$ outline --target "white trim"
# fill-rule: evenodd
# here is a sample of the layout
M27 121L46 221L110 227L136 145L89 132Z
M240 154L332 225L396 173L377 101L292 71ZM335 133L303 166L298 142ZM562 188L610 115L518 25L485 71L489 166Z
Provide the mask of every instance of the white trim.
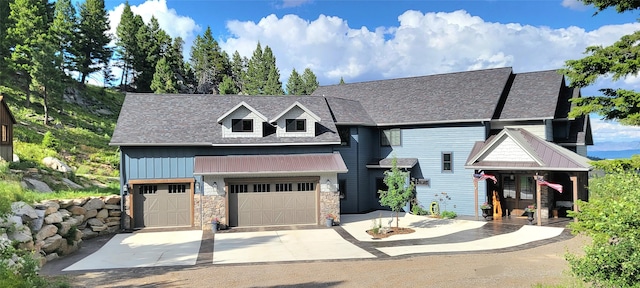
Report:
M268 121L271 123L275 122L296 106L297 106L308 114L314 119L317 121L315 122L320 122L321 118L314 113L303 105L297 101L296 101L286 109L279 114L275 116L272 120Z
M245 102L243 101L230 109L217 119L218 124L222 124L222 121L232 113L242 106L243 106L255 114L260 118L267 122L268 118L259 112L251 106Z

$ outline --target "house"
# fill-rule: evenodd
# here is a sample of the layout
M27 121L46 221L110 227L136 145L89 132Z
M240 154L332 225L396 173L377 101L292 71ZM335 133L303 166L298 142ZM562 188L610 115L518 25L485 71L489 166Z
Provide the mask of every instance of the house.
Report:
M1 159L9 162L13 161L13 125L17 123L9 108L4 98L4 96L0 95L0 133L0 157Z
M515 74L510 67L501 68L319 87L311 96L172 95L127 94L111 142L121 150L121 180L126 216L124 226L128 228L189 226L204 227L213 217L230 226L262 226L324 223L325 214L360 213L380 209L377 191L384 190L383 172L391 167L392 158L396 158L399 167L408 171L416 185L416 204L427 206L435 201L441 205L440 209L453 211L460 215L477 215L477 207L496 191L504 204L505 214L515 214L537 200L545 218L559 205L570 205L577 199L587 199L586 181L589 169L585 148L592 143L589 118L568 118L571 97L580 97L579 89L567 88L564 77L553 70ZM534 184L533 176L544 177L545 181L563 184L563 194ZM496 184L474 181L474 175L481 172L495 174ZM443 192L449 196L440 201Z

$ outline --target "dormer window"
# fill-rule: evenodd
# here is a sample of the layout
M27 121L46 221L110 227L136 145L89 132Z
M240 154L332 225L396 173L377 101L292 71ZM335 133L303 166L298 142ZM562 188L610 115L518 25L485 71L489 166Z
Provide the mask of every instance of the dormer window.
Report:
M232 119L232 132L253 132L253 119Z
M286 132L306 132L306 119L286 119Z

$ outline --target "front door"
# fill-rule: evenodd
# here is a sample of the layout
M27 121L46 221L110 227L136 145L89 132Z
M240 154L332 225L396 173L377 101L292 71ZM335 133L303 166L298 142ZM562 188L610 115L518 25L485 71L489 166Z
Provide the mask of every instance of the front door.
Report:
M524 213L524 209L529 205L533 205L535 203L536 185L533 175L528 175L519 174L515 175L502 175L503 185L503 195L505 202L506 215L520 216Z

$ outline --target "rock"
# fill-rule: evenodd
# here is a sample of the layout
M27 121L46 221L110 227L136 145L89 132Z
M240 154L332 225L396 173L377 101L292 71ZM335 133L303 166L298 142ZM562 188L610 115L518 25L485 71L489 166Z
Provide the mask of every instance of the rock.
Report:
M81 223L85 220L85 216L83 215L75 215L71 217L74 219L79 223Z
M45 256L46 262L49 262L57 259L60 258L58 254L56 253L50 253L52 254L48 254Z
M63 219L66 219L72 216L72 214L66 209L59 209L58 212L62 215Z
M82 230L83 235L83 239L89 239L97 237L99 234L95 232L90 228L86 228Z
M95 232L99 232L107 230L110 227L105 224L104 224L100 226L91 226L91 230Z
M76 232L73 238L74 241L81 241L83 237L84 236L82 231L80 230L76 230Z
M24 202L13 202L11 205L12 212L14 215L21 216L27 216L32 219L35 219L39 217L36 213L35 209L31 206Z
M72 206L67 210L73 215L82 215L86 214L87 210L84 208L80 206Z
M62 236L56 234L50 237L45 239L44 242L45 242L42 248L42 250L46 252L46 253L50 253L55 251L63 245L66 241Z
M101 226L106 224L101 220L102 219L97 218L92 218L87 220L87 224L90 226Z
M74 199L72 200L74 205L78 206L82 206L91 198L82 198L80 199Z
M106 225L110 227L114 226L118 226L120 225L119 221L117 222L107 222Z
M20 159L18 155L17 154L13 154L13 157L12 158L13 162L20 163Z
M103 209L105 205L105 203L99 198L92 198L86 202L82 207L86 209L87 210L92 210Z
M42 228L36 235L36 240L43 240L56 234L58 230L58 228L54 225L46 225L42 227Z
M80 185L72 181L67 178L63 178L62 181L64 183L70 188L73 189L81 189L84 188Z
M107 204L104 208L110 210L120 210L120 205Z
M73 199L61 199L63 200L59 200L60 209L61 208L69 208L69 207L74 205L74 203Z
M42 161L43 165L57 171L65 173L70 172L73 170L65 163L58 159L54 157L45 157Z
M16 215L12 215L5 219L3 217L1 221L5 221L7 222L2 222L2 224L0 224L0 227L5 227L20 226L24 225L22 217Z
M107 229L107 230L101 232L101 234L112 234L116 233L120 230L119 226L109 226Z
M45 215L48 215L52 213L57 212L60 208L58 201L54 200L47 200L49 201L42 202L41 205L45 207Z
M111 196L107 196L104 201L107 204L113 205L115 204L119 204L121 199L120 200L120 196L112 195Z
M62 256L71 254L79 249L79 247L78 242L74 241L73 240L72 244L68 244L65 239L65 242L61 244L61 245L58 250L59 254Z
M39 192L48 193L50 193L54 191L45 183L39 180L38 180L31 178L25 178L27 177L23 178L23 183L25 183L25 188L35 190Z
M48 224L61 223L63 220L62 214L59 212L55 212L45 217L45 223Z
M30 241L24 242L19 244L18 247L19 249L33 251L35 248L34 242L32 240Z
M113 115L113 112L112 112L106 108L101 108L99 109L94 111L95 113L103 115Z
M114 222L118 222L119 223L121 218L119 217L107 217L105 220L106 223Z
M108 210L106 209L102 209L97 213L96 218L100 219L104 219L108 217Z
M31 231L28 226L21 225L17 227L10 233L8 235L10 240L16 241L20 243L24 243L29 242L33 240Z
M121 211L116 210L113 210L109 211L109 216L112 217L120 217L122 213Z
M45 210L35 210L37 215L38 215L38 218L31 222L31 229L35 231L39 231L42 227L44 224L44 220Z
M85 216L85 219L88 219L96 217L96 216L98 212L96 209L91 209L93 210L87 210L84 216Z
M57 232L58 235L64 236L68 233L72 226L71 223L64 221L66 222L63 222L58 225L59 227L58 231Z

